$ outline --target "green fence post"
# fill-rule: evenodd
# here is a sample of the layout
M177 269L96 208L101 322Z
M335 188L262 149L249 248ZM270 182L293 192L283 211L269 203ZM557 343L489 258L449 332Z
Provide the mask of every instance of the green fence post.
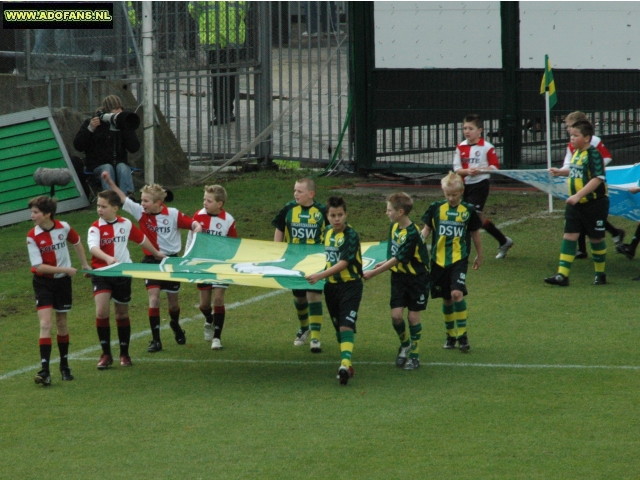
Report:
M504 110L502 123L503 145L502 162L506 168L514 168L521 165L522 151L521 113L520 115L521 93L519 83L520 60L519 29L519 2L500 1L501 23L502 53L504 92Z
M372 96L372 70L375 62L373 37L374 33L373 12L373 2L348 2L349 8L350 35L351 51L351 65L350 74L352 102L354 113L352 123L356 171L364 173L372 167L375 162L375 142L376 134L373 116L374 112Z

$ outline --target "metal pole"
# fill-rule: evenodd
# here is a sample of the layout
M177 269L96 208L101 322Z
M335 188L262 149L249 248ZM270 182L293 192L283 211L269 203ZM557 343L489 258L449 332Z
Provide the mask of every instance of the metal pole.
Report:
M550 118L549 95L549 91L548 86L546 86L545 93L545 99L546 121L546 139L547 161L547 169L551 169L551 131ZM550 191L548 197L548 203L549 213L553 212L553 197Z
M272 46L271 17L269 9L270 4L266 2L257 2L251 4L251 8L257 8L258 30L258 56L260 63L260 73L256 75L255 84L256 103L255 108L256 115L255 124L255 132L263 132L271 123L273 119L272 89ZM273 136L269 135L261 143L257 145L256 153L261 163L270 164L272 159L272 152Z
M144 165L145 183L150 184L155 183L154 176L154 128L153 75L153 43L152 20L152 2L143 2L142 7L142 31L143 53L143 89L144 117L143 121L144 139Z
M122 3L127 33L127 37L131 40L127 42L126 47L128 51L129 43L132 47L135 55L138 68L143 69L140 54L134 32L129 17L128 7L126 2ZM128 58L127 61L127 68L128 66ZM144 13L144 6L143 11Z

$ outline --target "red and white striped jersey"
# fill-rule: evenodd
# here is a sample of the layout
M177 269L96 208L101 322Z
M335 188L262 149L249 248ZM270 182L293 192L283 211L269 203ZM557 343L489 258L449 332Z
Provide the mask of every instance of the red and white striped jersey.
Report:
M220 214L214 215L208 214L204 207L193 216L194 221L198 222L202 227L202 232L200 233L221 236L225 236L237 238L237 234L234 217L223 209L222 208ZM186 243L189 247L194 237L193 231L190 231Z
M130 240L142 245L146 237L129 219L117 216L115 221L110 223L102 219L99 219L93 223L88 232L88 245L90 252L93 247L98 247L105 253L113 257L120 263L132 263L126 242ZM108 266L103 260L92 255L91 264L94 269Z
M157 214L149 214L145 213L141 205L132 201L131 199L127 199L123 206L124 210L131 214L139 223L139 227L151 242L158 250L166 255L176 255L181 249L181 237L179 228L191 230L193 221L189 216L185 215L175 208L171 208L163 205L161 211ZM152 253L143 248L145 255L150 255Z
M38 226L34 227L27 235L27 244L31 265L31 272L38 276L50 278L61 278L68 275L64 273L48 274L37 273L36 268L42 264L60 267L71 267L72 265L67 244L67 240L73 245L77 245L81 240L76 231L66 222L54 220L54 225L52 229L47 231Z
M599 137L594 135L592 136L590 144L598 150L602 157L605 166L609 164L612 160L612 155L604 145ZM575 152L575 148L569 143L567 147L566 153L562 169L570 169L571 158Z
M460 169L477 168L485 168L490 167L497 170L501 167L493 145L482 138L481 137L475 145L469 145L466 139L458 145L454 156L453 167L454 172ZM490 174L481 174L474 176L468 175L464 177L465 184L473 184L478 183L486 179L490 178Z

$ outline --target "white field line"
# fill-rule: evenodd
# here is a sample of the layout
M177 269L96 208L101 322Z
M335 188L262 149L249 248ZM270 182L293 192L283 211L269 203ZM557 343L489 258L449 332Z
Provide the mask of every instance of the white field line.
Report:
M279 289L262 295L255 296L243 301L233 303L226 306L227 311L241 307L287 292L289 290ZM41 368L41 364L37 364L16 370L0 375L0 381ZM95 345L73 353L69 354L69 359L79 359L83 356L101 350L100 345ZM131 341L149 335L149 329L131 334ZM181 323L187 323L195 320L204 318L202 313L192 317L181 319ZM119 345L118 340L114 340L110 343L113 347ZM54 359L49 363L54 364L59 363L59 359ZM170 328L167 323L160 330L166 330Z
M484 363L454 362L421 362L422 365L434 367L466 367L489 368L520 369L566 369L587 370L594 369L617 370L640 370L640 366L618 365L573 365L551 364L498 364ZM182 359L141 357L135 359L135 363L190 363L194 364L201 363L240 364L279 365L332 365L337 363L337 361L314 361L292 360L264 360L242 359ZM353 365L395 365L395 362L377 361L356 361ZM75 357L74 360L79 361L95 361L94 357Z
M551 217L558 218L564 216L564 212L559 211L555 211L550 213L547 211L540 211L542 212L535 213L528 216L517 219L506 221L496 225L499 229L526 221L533 218L546 218Z

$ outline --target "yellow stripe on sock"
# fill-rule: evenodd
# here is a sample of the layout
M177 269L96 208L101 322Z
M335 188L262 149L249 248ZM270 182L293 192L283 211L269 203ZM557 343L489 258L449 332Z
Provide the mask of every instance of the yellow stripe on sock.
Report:
M320 334L322 322L322 316L310 315L309 320L311 331L310 338L320 340Z
M352 342L341 342L340 345L341 352L349 352L349 354L353 354L354 343ZM352 366L352 364L351 360L346 358L342 358L341 363L341 365L348 367Z
M341 352L344 351L346 351L353 352L354 344L353 342L341 342L340 345Z
M461 312L454 312L453 317L453 318L455 321L466 320L467 318L467 311L465 310Z

